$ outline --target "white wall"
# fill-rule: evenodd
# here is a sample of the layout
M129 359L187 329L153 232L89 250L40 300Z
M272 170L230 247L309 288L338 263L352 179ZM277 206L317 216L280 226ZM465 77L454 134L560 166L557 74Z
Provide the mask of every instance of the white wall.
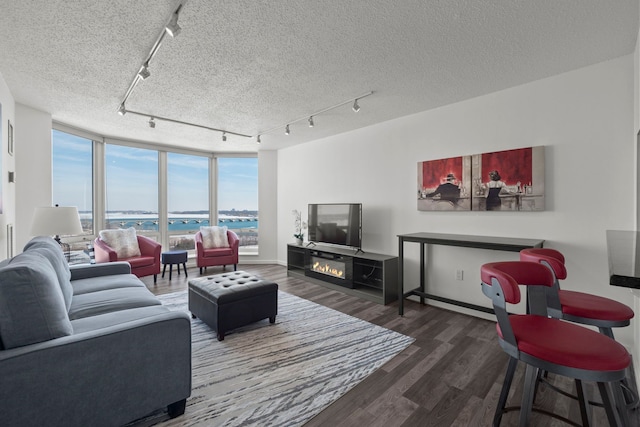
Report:
M51 143L52 127L51 115L46 113L18 103L16 107L16 190L16 225L15 229L16 243L16 253L19 253L30 238L31 221L36 207L52 205L52 147Z
M1 74L0 77L0 104L2 108L0 127L2 131L0 134L0 157L2 160L0 172L0 183L2 191L1 197L2 211L0 214L0 259L4 259L7 255L8 250L7 231L7 224L13 224L15 230L15 222L16 214L15 205L16 193L15 184L8 182L8 171L15 171L15 160L16 156L14 147L14 155L10 156L7 149L8 139L8 123L10 120L14 128L14 141L16 140L17 128L15 121L15 101ZM15 237L13 244L15 248Z
M605 229L635 229L634 55L624 57L470 100L279 151L278 160L278 261L286 264L286 244L292 242L293 218L287 214L293 209L305 210L308 203L335 202L363 202L363 250L397 255L397 234L416 232L435 232L545 239L545 247L555 248L566 254L569 277L562 286L567 289L577 288L632 304L632 295L628 290L608 285L608 267ZM416 204L417 162L436 159L540 145L545 145L546 167L546 212L418 212ZM429 253L429 292L489 307L489 302L480 291L479 266L486 261L517 259L517 253L435 246ZM418 245L405 245L405 291L418 284ZM626 345L632 344L631 328L626 328L616 335ZM464 281L454 280L456 269L464 269Z

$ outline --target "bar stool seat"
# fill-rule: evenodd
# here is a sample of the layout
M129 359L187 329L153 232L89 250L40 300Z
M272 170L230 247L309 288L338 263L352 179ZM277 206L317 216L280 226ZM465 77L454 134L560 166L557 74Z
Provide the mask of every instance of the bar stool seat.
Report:
M611 299L581 292L565 290L559 289L559 295L560 303L562 307L562 314L581 319L591 319L587 322L594 326L617 327L629 326L631 320L634 316L634 311L626 305ZM588 323L583 321L581 323Z
M533 316L511 316L510 320L517 342L517 346L519 350L531 356L554 364L581 370L604 371L614 371L623 370L630 364L630 356L624 347L607 337L594 331L552 318L531 315Z

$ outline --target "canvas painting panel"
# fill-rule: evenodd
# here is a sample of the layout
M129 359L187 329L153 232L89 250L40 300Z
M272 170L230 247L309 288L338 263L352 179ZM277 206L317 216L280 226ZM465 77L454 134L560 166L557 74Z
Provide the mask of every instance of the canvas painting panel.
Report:
M541 211L545 209L544 147L540 146L472 155L472 210L497 211Z
M471 198L468 190L471 183L471 156L461 156L443 159L418 162L417 202L418 210L423 211L434 211L471 210Z

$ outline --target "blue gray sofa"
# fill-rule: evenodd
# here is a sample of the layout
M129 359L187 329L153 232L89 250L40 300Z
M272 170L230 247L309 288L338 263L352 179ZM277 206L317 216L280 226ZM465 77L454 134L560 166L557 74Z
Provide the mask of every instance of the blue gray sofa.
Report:
M191 394L191 339L190 318L187 313L168 310L130 270L129 264L122 262L69 267L58 244L49 237L36 237L27 244L21 254L0 263L0 426L120 426L166 407L171 418L184 413L186 398Z

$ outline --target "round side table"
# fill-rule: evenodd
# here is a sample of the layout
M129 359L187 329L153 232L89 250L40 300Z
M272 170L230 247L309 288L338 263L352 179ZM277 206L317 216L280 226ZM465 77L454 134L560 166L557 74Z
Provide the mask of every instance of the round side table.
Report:
M161 253L161 261L164 266L162 274L162 278L164 278L165 273L167 265L169 265L169 281L172 277L172 268L174 264L177 265L178 273L180 275L180 264L182 264L184 269L185 276L188 277L186 266L187 258L187 250L175 250Z

